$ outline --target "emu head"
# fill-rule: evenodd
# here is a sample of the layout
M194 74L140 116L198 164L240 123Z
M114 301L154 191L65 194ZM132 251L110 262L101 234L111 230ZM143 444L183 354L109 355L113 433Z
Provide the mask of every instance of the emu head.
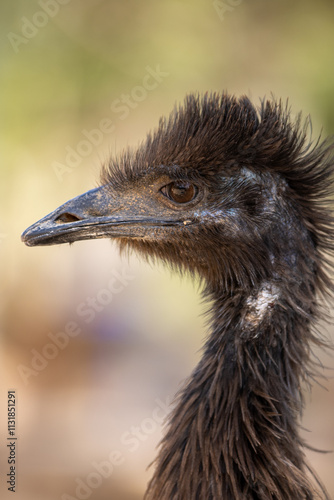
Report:
M300 128L300 120L294 123L290 120L289 111L274 101L263 102L258 112L248 99L213 94L202 97L189 95L182 106L174 110L168 119L161 119L158 127L136 151L128 150L103 168L101 186L67 202L26 230L21 237L27 245L47 245L71 242L78 240L109 237L117 240L123 248L128 246L149 256L160 258L174 267L195 273L205 280L211 290L220 287L251 287L274 274L277 265L293 269L302 253L306 267L313 270L317 267L318 250L324 243L319 236L326 226L314 198L322 192L330 173L326 162L327 150L323 147L310 148L305 145L306 137L305 130Z

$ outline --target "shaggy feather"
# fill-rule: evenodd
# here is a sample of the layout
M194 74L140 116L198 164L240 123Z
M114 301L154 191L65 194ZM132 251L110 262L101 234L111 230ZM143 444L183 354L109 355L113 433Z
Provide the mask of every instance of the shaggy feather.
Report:
M333 252L334 232L333 216L328 204L333 188L333 168L332 145L328 142L311 143L300 115L293 122L288 107L274 101L263 101L258 111L245 96L239 99L227 95L209 94L202 96L188 95L183 106L176 107L168 119L161 119L158 127L136 151L128 150L103 168L102 182L121 192L126 187L135 186L149 176L165 172L173 179L181 179L196 183L208 191L207 209L198 212L195 224L170 232L167 240L120 239L121 248L129 247L150 258L159 259L176 269L196 275L205 283L204 297L211 301L211 328L202 359L178 396L155 465L155 471L146 494L146 500L310 500L327 497L322 486L319 492L310 479L297 424L303 407L301 383L314 373L311 352L312 345L325 345L314 331L314 324L322 315L319 296L333 292L328 255Z

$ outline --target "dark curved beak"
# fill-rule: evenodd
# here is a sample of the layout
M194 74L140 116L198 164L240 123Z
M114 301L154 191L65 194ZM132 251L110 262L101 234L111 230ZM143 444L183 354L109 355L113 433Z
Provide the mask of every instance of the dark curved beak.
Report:
M74 242L80 240L110 237L114 238L121 237L144 238L147 231L152 231L152 227L176 225L182 223L174 220L165 220L149 212L139 199L133 198L125 203L123 199L105 185L87 192L70 200L25 230L21 237L23 242L28 246L49 245Z
M25 230L21 237L22 241L29 246L42 245L48 245L73 242L77 240L84 239L103 237L107 226L113 225L117 225L117 217L111 218L110 213L111 196L107 196L106 187L101 187L87 192L70 200Z

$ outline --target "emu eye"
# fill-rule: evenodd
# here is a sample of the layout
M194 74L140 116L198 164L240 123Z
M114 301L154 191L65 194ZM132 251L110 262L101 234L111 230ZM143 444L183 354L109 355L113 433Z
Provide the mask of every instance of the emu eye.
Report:
M175 181L161 188L161 192L167 197L173 201L180 204L188 203L193 200L197 196L198 188L194 185L188 182L180 181Z

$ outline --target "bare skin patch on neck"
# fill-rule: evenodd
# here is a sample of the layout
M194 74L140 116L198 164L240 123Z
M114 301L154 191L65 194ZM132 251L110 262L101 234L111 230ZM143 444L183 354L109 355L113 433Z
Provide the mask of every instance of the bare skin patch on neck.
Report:
M245 307L246 305L246 310L244 318L245 325L249 328L253 329L259 326L266 317L266 316L270 315L275 304L279 298L279 290L276 285L271 283L265 282L255 293L250 295L246 300ZM254 335L257 336L258 334Z

